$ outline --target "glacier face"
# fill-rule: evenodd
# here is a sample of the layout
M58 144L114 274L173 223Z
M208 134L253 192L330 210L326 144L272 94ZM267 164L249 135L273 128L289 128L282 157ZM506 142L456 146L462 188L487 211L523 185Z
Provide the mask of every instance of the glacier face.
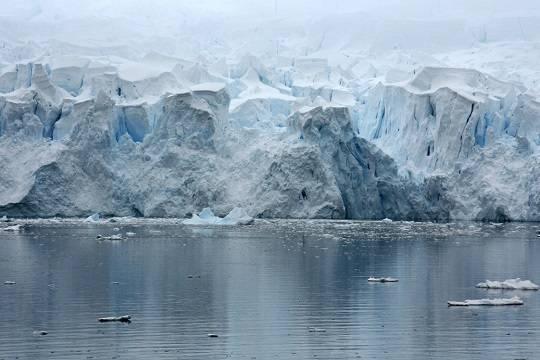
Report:
M376 32L387 31L379 43L369 45L366 35L352 31L349 38L336 35L337 29L355 26L352 17L335 17L305 24L287 20L274 27L270 22L240 29L228 24L215 24L224 29L222 37L213 38L196 24L184 24L197 37L160 35L150 39L119 20L114 26L121 30L117 43L105 47L109 35L96 30L95 38L70 38L54 39L49 33L42 42L5 33L0 51L0 215L21 217L86 216L91 214L157 217L189 217L209 207L221 218L237 207L244 208L251 217L292 218L525 221L540 221L539 170L540 121L538 42L478 42L461 46L465 33L445 38L446 48L420 52L411 38L396 46L390 46L391 33L417 34L422 23L374 25ZM531 54L514 56L510 49ZM483 53L490 53L490 62L483 58ZM272 29L283 36L276 40ZM259 41L254 41L252 32L257 32ZM46 21L39 17L36 26Z

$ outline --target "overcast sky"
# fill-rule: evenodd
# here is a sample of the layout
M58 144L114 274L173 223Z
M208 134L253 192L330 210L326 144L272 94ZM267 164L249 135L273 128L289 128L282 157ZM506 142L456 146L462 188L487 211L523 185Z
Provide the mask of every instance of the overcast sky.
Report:
M231 14L247 14L259 17L274 16L276 4L279 16L292 15L324 15L335 12L353 12L364 11L376 16L384 17L419 18L448 17L465 17L517 15L527 16L540 13L540 0L534 0L75 0L1 0L0 15L18 15L22 17L34 16L40 14L47 16L61 18L65 16L114 16L122 14L132 16L159 16L160 13L169 16L178 13L194 12L201 16L206 13L227 16Z

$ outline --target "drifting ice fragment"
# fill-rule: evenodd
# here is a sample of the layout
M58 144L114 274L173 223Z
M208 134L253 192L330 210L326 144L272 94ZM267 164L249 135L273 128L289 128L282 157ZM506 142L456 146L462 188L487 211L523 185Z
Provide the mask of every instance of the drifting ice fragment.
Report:
M253 223L254 219L248 215L245 209L241 208L235 207L222 221L223 224L238 225L249 225Z
M23 226L18 224L16 225L14 225L6 227L1 230L5 231L18 232L22 230L23 228Z
M113 317L107 317L98 319L99 322L122 322L127 323L131 322L131 316L129 315L125 315L127 316Z
M100 221L100 217L99 213L95 213L97 214L94 214L85 219L84 222L88 222L93 223L98 222Z
M393 220L388 218L386 218L380 221L385 222L389 223L393 222Z
M119 241L123 240L122 236L120 234L116 234L116 235L109 236L105 236L99 235L98 234L97 239L103 241L103 240L114 241Z
M0 217L0 222L7 222L11 221L7 218L8 217L4 215L1 219Z
M16 285L16 282L12 281L6 281L5 280L4 285Z
M234 208L225 218L221 218L214 215L214 214L210 208L206 208L198 215L193 215L191 219L184 220L182 224L191 225L248 225L253 223L253 218L248 215L244 209L240 208Z
M382 283L393 282L397 282L400 280L393 278L389 277L385 278L381 278L371 277L368 280L368 282L377 282Z
M540 287L532 282L528 280L522 280L519 278L514 279L510 279L502 282L500 281L493 281L487 280L486 282L477 284L476 286L477 288L492 289L515 290L531 290L536 291L540 289Z
M470 300L466 300L462 302L456 301L448 301L448 306L509 306L522 305L525 303L518 297L512 297L514 298L502 299L490 299Z
M309 332L316 333L321 333L326 332L326 330L322 328L311 327L310 329L309 327Z
M213 338L217 338L220 337L216 334L208 334L208 337Z

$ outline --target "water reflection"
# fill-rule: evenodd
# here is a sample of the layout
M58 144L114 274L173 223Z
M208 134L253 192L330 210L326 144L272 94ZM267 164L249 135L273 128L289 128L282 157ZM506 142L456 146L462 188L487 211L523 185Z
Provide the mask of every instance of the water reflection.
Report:
M540 293L520 293L527 305L517 308L448 309L445 301L452 299L511 296L505 293L475 289L474 284L487 279L498 280L515 277L540 281L540 246L533 227L524 224L499 226L460 224L453 225L307 222L260 223L252 227L226 229L132 224L119 226L123 232L134 231L137 235L123 242L97 242L96 234L113 231L108 225L39 225L19 234L0 233L0 282L16 280L17 286L0 286L0 359L84 359L88 358L161 359L189 358L194 359L276 359L355 359L496 359L533 358L540 350ZM99 324L99 316L133 315L132 324ZM401 279L398 284L368 284L366 278L372 275L391 276ZM48 336L34 335L37 330L48 330ZM220 338L207 338L208 333L218 334Z

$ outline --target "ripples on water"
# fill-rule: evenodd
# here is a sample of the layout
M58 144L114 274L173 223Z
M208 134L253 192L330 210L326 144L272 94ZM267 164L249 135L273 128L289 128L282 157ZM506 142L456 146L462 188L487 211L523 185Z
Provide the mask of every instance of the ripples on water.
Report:
M259 222L254 226L229 228L187 227L166 221L93 225L73 223L35 223L19 234L0 232L0 359L365 359L540 359L540 293L487 291L473 287L480 281L519 277L540 283L540 243L534 225L430 224L354 222L296 221ZM525 306L505 308L448 308L445 301L489 297L508 297L520 295L525 300ZM114 226L137 235L122 242L96 242L96 234L114 234ZM98 317L130 314L134 318L132 324L98 323ZM393 284L369 284L366 279L371 275L397 277L401 282ZM14 286L1 285L8 280L17 282ZM45 337L34 333L42 330L49 331ZM208 338L209 333L219 334L219 338Z

